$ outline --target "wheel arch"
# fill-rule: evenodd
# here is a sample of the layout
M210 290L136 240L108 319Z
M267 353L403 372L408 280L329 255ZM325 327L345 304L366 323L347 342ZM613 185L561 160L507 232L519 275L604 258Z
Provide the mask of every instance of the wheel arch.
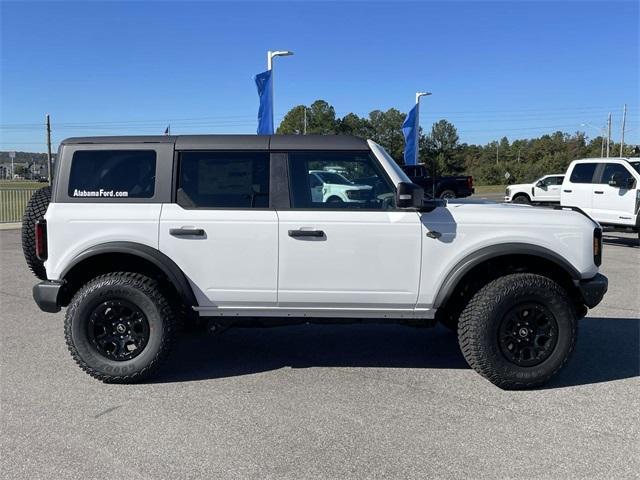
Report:
M170 258L158 250L147 245L134 242L109 242L95 245L83 251L62 271L60 277L65 283L65 293L61 299L61 305L67 304L78 287L78 283L107 271L128 270L140 271L142 273L161 274L173 288L181 300L188 306L198 306L197 301L193 291L186 277L178 265Z
M470 254L458 262L449 272L440 286L434 299L434 307L439 308L447 305L448 301L469 281L478 277L485 279L489 278L493 275L500 275L512 272L533 270L533 273L539 273L558 281L562 286L574 293L576 282L580 280L581 276L579 271L565 259L556 253L544 247L521 243L506 243L485 247Z

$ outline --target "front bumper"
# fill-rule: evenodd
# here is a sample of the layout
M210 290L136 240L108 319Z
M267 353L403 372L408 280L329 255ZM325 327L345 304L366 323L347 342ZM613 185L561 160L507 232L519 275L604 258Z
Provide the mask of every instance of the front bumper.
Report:
M599 273L597 275L590 279L580 281L577 285L582 297L584 303L588 308L593 308L599 304L604 296L608 289L608 281L607 277Z
M32 291L35 302L42 311L50 313L58 313L61 309L58 301L60 290L63 285L61 282L48 281L44 281L35 285Z

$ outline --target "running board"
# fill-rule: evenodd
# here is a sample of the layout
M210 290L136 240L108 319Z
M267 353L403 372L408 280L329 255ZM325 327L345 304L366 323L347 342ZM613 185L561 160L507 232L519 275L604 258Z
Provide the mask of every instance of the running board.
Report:
M304 318L360 318L393 319L433 319L436 309L430 308L404 309L348 308L320 308L296 307L192 307L200 316L209 317L281 317Z

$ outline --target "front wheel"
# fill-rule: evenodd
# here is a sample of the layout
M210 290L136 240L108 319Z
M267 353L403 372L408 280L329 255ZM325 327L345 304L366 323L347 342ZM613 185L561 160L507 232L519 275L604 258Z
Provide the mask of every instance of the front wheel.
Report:
M548 278L533 274L520 273L503 276L491 282L474 295L460 316L458 328L460 348L469 365L480 374L499 387L505 389L519 389L535 387L544 384L564 366L573 350L577 334L577 322L575 313L565 291L556 283Z
M523 194L518 194L520 195L516 195L513 199L512 202L518 204L530 204L531 202L528 196Z
M156 281L137 273L116 272L103 275L88 282L73 298L66 313L65 324L65 335L68 348L75 361L88 374L107 383L131 383L143 380L152 375L168 355L174 334L174 313Z

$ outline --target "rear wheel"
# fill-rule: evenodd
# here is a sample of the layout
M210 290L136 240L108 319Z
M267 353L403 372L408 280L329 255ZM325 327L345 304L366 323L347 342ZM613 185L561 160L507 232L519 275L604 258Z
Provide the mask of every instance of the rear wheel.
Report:
M22 244L23 254L29 269L33 272L35 276L42 280L47 280L46 271L43 262L36 257L35 242L35 223L43 219L51 200L51 187L48 186L35 191L28 203L23 216L22 225Z
M450 189L446 189L442 191L439 196L442 199L452 199L456 198L456 192Z
M329 203L342 203L343 201L340 197L334 196L332 196L327 199L328 204Z
M575 345L577 330L576 314L563 289L554 281L539 275L519 273L505 276L491 282L474 295L463 311L459 321L458 332L460 345L463 355L471 367L494 384L505 389L521 389L542 385L557 373L567 361Z
M76 293L69 306L65 320L65 334L67 345L73 358L84 371L95 378L110 383L131 383L143 380L153 374L168 355L175 332L175 315L157 282L141 274L118 272L103 275L92 280Z

